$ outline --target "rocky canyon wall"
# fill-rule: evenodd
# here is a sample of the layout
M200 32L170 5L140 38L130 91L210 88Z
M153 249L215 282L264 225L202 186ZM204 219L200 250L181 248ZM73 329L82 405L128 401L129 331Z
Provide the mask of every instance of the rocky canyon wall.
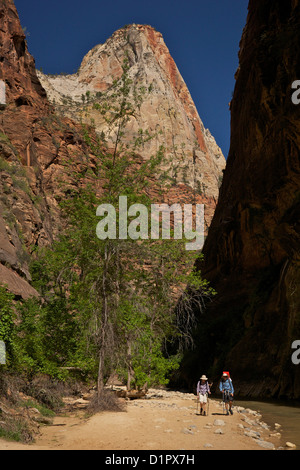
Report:
M247 22L240 42L239 67L236 73L236 83L231 106L231 144L219 200L204 248L204 263L198 266L219 293L203 318L196 338L197 350L187 356L185 362L186 369L191 370L196 367L200 373L210 373L217 381L223 369L231 371L237 392L251 396L300 398L300 366L291 361L293 341L300 339L300 250L299 222L300 218L300 107L292 102L292 83L300 77L300 4L298 0L277 1L273 0L250 0Z
M38 76L47 93L49 99L60 113L88 123L93 122L98 133L103 133L109 142L114 143L117 129L108 125L98 107L104 104L113 105L113 100L122 83L121 79L124 59L128 60L128 76L131 81L130 98L136 111L125 127L124 142L130 144L142 129L145 138L142 146L139 150L142 158L147 160L158 151L162 144L165 149L165 159L158 170L157 178L164 178L165 188L180 185L190 188L191 198L189 202L193 203L193 192L199 201L206 205L206 223L210 224L218 196L219 188L226 162L221 150L209 130L204 127L189 91L163 39L162 34L150 26L133 24L117 30L105 43L96 46L86 54L77 73L72 75L49 76L37 71ZM147 131L153 138L147 139Z
M128 54L130 79L145 96L135 118L129 124L126 134L130 140L140 127L155 133L159 126L161 131L156 139L145 145L139 158L146 159L164 143L166 147L167 164L160 170L165 173L171 182L162 192L154 177L150 185L153 202L167 202L206 203L206 223L210 224L218 197L219 183L225 164L224 156L209 131L204 128L187 88L160 34L150 27L134 25L119 30L103 45L97 46L85 56L78 73L73 76L52 78L36 72L35 62L29 51L13 0L0 0L0 76L1 92L0 115L0 284L6 284L18 299L38 294L31 286L29 263L35 249L52 243L61 231L64 223L58 201L65 198L70 188L76 189L76 184L69 175L67 161L76 169L85 161L92 169L95 161L83 139L81 121L90 123L91 116L98 132L107 131L99 113L95 113L93 97L103 98L114 92L112 86L120 79L125 48ZM101 192L100 180L96 192ZM200 191L194 186L198 180ZM65 94L67 89L71 100ZM86 97L83 104L82 95Z
M4 99L0 111L0 284L5 284L17 298L27 298L38 293L32 288L29 270L30 258L35 248L51 244L62 227L62 220L58 202L64 193L60 182L65 181L65 191L68 183L72 184L65 170L65 161L70 159L78 163L87 150L80 135L80 128L68 119L61 119L49 104L45 91L36 75L35 63L28 50L25 36L21 26L13 0L0 0L0 79Z

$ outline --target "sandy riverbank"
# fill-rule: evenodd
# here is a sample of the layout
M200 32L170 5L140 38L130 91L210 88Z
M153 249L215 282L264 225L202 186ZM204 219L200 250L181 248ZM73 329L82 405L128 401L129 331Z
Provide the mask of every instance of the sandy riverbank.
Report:
M0 439L0 450L142 450L254 450L277 449L284 445L277 430L269 428L258 413L250 410L234 407L234 415L224 416L221 400L210 400L208 416L201 416L197 414L197 405L195 395L168 391L150 390L146 399L128 401L124 412L105 412L86 418L84 411L54 417L53 426L42 426L34 444L28 445L5 441Z

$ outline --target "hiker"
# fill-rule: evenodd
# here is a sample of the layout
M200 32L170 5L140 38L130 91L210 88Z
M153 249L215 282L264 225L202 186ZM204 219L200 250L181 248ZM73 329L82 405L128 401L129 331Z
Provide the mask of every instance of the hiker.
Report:
M226 414L226 415L233 414L232 407L233 400L234 394L234 390L231 378L229 372L223 372L219 387L219 388L223 395L223 403L225 404Z
M211 394L210 389L210 387L208 383L208 378L204 375L202 375L197 385L197 395L199 399L200 405L200 415L206 416L206 407L208 396L208 394Z

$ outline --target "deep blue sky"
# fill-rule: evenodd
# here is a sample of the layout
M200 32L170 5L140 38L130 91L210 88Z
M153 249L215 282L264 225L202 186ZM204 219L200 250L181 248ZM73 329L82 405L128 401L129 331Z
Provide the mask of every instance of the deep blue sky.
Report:
M137 23L151 25L161 32L168 47L188 87L205 127L209 128L227 158L230 141L230 114L228 106L235 83L234 74L238 65L239 40L246 22L248 0L122 0L15 0L22 27L28 31L27 41L30 53L34 56L37 68L42 68L45 73L72 73L77 71L84 56L91 48L100 43L104 43L115 31L126 24Z

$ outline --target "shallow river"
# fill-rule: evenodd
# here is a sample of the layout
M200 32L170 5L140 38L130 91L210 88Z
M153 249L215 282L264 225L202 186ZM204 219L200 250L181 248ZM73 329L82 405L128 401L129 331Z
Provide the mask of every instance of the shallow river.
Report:
M262 420L272 427L274 431L274 424L277 423L281 425L281 427L278 431L282 433L282 442L284 443L288 441L297 445L297 449L300 450L300 405L294 406L279 402L269 402L251 401L235 400L235 405L251 409L255 411L259 411L263 416Z

